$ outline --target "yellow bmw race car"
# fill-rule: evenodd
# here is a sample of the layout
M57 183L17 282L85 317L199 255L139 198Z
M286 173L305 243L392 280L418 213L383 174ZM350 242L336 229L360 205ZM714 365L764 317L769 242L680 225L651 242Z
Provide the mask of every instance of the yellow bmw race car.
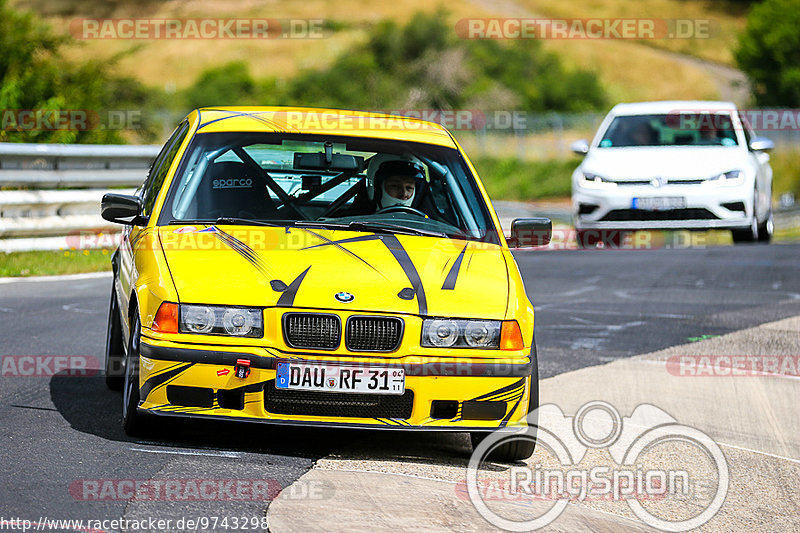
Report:
M206 108L190 112L169 138L136 195L105 194L102 203L102 217L125 225L122 243L112 257L113 276L106 344L106 380L110 388L123 390L123 428L130 434L140 433L152 416L193 417L314 426L470 432L475 443L493 429L525 425L525 416L538 405L538 378L533 311L509 248L547 244L551 235L549 219L515 219L508 242L476 172L452 135L438 124L392 115L325 109L265 107L261 108ZM534 443L514 441L497 450L497 456L508 460L530 457Z

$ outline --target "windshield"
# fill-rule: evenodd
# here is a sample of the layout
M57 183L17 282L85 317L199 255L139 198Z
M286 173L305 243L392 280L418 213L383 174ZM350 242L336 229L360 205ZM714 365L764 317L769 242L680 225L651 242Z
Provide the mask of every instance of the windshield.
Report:
M671 114L620 116L613 119L598 146L603 148L649 146L738 146L737 138L729 113L673 113Z
M197 134L184 156L172 183L158 224L197 223L224 223L327 227L345 229L431 235L499 243L498 237L476 183L459 153L454 149L418 143L318 135L230 133Z

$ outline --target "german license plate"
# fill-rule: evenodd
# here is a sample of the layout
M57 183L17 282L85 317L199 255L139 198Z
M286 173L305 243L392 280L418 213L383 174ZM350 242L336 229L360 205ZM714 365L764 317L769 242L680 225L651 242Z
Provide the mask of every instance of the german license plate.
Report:
M275 386L279 389L306 390L310 391L402 395L405 391L404 383L405 379L404 369L400 368L370 367L315 364L288 362L277 362Z
M633 198L632 203L632 209L653 210L681 209L686 207L686 202L684 197L646 197L642 198Z

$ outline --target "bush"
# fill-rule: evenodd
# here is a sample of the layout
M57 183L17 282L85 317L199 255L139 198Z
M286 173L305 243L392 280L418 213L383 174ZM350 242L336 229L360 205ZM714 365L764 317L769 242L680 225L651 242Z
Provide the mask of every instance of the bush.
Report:
M564 160L522 161L515 158L503 158L480 157L473 159L473 163L490 197L494 200L502 200L525 201L544 198L569 196L571 192L571 175L579 163L572 158Z
M771 153L770 164L773 169L773 199L779 198L780 194L787 192L793 192L796 197L800 198L800 148L783 148L784 147L775 150Z
M373 26L366 42L353 47L325 68L303 71L280 86L276 80L252 81L243 64L231 64L205 72L187 93L190 106L221 104L220 97L229 105L265 102L322 107L356 108L377 110L430 109L497 109L579 111L601 109L608 103L605 93L594 73L584 70L572 70L564 66L557 55L544 51L540 42L533 40L510 41L504 44L493 41L458 40L443 11L432 13L418 13L403 27L388 19ZM252 90L254 82L259 88Z
M154 136L155 127L150 121L151 116L142 109L152 100L151 92L133 79L116 77L110 74L110 63L93 62L83 65L76 65L66 61L59 52L70 39L54 35L45 24L30 14L17 11L8 6L6 0L0 0L0 107L3 111L3 123L0 129L0 142L119 143L124 141L121 130L101 127L108 119L108 109L131 110L142 112L142 129L138 131L145 141ZM16 123L17 112L25 110L40 112L45 110L86 111L90 128L59 128L46 125L42 128Z
M739 67L751 78L756 104L764 106L800 106L800 34L797 30L800 25L800 0L766 0L753 6L748 16L746 29L740 37L735 57Z
M186 101L190 108L231 105L232 102L244 102L251 103L256 93L256 83L250 75L247 64L243 62L232 62L223 66L209 69L203 72L195 84L186 91Z

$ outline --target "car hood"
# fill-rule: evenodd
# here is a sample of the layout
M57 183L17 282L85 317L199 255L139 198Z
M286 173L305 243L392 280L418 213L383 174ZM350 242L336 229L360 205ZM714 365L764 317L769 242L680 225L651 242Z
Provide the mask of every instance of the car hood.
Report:
M687 147L677 147L593 148L580 166L583 171L599 175L606 178L616 180L638 180L659 177L693 179L707 178L731 170L743 169L745 161L740 147Z
M501 319L505 318L509 288L507 266L500 247L492 244L443 238L319 229L241 226L218 228L214 226L169 226L160 229L159 236L180 301L192 303L332 309L472 318ZM352 301L346 302L348 296L339 293L351 293Z

